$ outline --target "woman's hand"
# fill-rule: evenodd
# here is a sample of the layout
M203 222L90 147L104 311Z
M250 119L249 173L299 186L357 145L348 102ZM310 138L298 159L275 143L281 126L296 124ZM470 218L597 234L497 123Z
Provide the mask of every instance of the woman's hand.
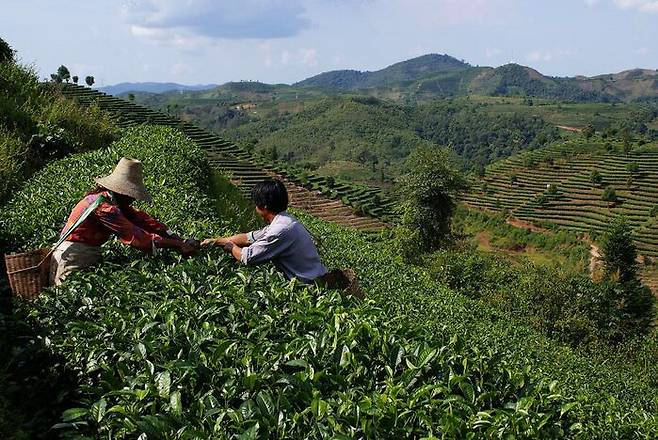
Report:
M187 240L180 242L179 250L181 254L185 257L187 257L191 256L198 251L199 247L198 242L197 243L195 239L194 241Z

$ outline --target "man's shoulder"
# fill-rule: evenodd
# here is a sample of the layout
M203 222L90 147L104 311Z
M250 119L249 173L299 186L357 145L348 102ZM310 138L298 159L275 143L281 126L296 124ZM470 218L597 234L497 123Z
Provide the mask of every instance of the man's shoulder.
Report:
M302 226L300 222L292 215L286 212L277 214L274 221L270 224L270 229L273 233L275 231L279 233L287 233L293 231Z

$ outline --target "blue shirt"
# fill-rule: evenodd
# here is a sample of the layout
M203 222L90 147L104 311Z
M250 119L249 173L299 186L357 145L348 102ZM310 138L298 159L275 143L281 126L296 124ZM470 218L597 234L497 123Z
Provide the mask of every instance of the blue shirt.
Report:
M294 277L304 282L309 283L327 273L327 269L322 264L317 249L310 234L296 218L286 212L281 212L275 216L271 223L262 229L247 233L249 245L242 249L241 262L247 265L255 265L270 261L289 279Z

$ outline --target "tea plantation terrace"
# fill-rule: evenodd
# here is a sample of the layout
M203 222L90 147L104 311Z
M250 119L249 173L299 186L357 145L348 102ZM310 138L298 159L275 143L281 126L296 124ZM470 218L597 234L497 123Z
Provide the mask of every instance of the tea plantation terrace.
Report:
M653 257L658 255L658 224L654 207L658 206L658 151L633 152L628 154L597 151L596 146L582 141L574 141L515 156L490 166L481 181L474 185L474 191L463 199L466 204L475 208L496 211L509 210L514 217L538 225L555 225L583 233L600 233L607 227L610 218L618 214L624 214L635 229L634 233L640 254ZM607 187L614 189L615 197L603 197Z
M115 117L119 126L126 127L142 124L161 125L174 127L182 131L205 151L212 166L229 175L232 182L245 194L249 193L254 184L268 177L278 177L284 181L289 191L292 206L306 211L315 216L348 227L366 231L379 231L392 221L394 202L384 197L378 189L336 181L332 178L311 174L278 162L272 162L252 155L238 146L222 138L187 121L182 121L165 114L89 88L72 84L66 84L62 86L62 94L73 98L85 106L95 103Z

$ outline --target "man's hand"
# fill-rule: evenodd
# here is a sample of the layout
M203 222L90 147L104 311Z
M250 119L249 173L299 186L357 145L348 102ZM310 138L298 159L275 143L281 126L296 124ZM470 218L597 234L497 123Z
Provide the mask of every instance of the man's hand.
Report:
M224 245L228 240L224 238L210 238L202 241L200 245L202 247L225 246Z

